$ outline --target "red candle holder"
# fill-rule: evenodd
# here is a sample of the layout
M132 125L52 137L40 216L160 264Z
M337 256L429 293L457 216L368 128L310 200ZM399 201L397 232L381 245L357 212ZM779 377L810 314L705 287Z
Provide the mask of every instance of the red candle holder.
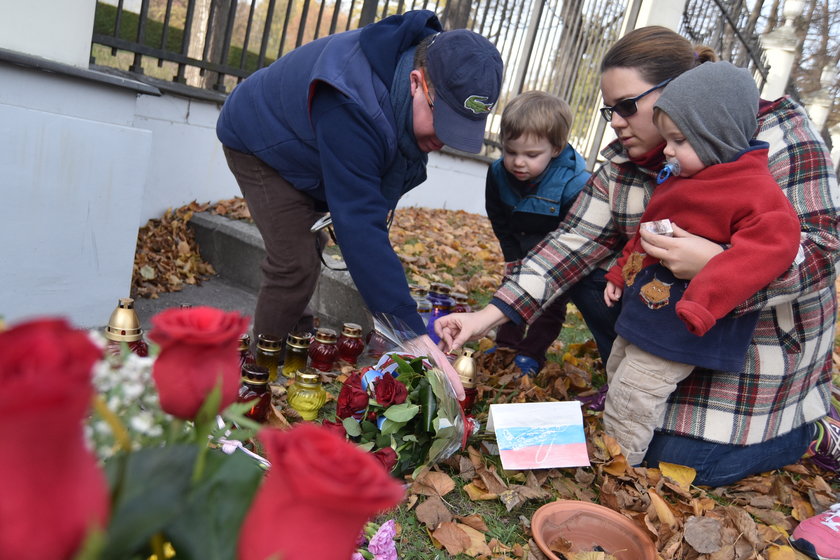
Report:
M339 360L340 359L355 366L359 357L364 350L365 344L362 338L362 329L360 325L353 323L344 323L342 331L337 343Z
M331 371L338 356L337 335L335 331L331 329L324 328L318 329L308 351L310 360L310 366L321 371Z
M263 422L267 419L271 403L271 392L268 386L269 376L269 372L268 368L254 364L256 363L250 363L243 366L241 372L241 383L237 398L237 402L253 402L253 406L245 413L245 416L257 422Z

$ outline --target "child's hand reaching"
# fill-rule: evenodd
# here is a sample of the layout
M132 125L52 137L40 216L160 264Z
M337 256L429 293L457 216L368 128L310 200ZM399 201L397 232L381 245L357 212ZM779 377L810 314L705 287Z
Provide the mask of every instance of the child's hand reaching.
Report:
M623 289L609 281L607 281L607 285L604 291L604 301L608 307L613 307L615 303L619 301L623 293Z

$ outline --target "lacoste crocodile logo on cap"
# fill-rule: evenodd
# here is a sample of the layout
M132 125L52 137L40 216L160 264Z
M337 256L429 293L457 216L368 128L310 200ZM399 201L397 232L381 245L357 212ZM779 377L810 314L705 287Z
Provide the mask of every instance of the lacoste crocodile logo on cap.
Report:
M464 101L464 107L476 114L485 113L489 113L495 103L484 103L488 100L487 96L472 95Z

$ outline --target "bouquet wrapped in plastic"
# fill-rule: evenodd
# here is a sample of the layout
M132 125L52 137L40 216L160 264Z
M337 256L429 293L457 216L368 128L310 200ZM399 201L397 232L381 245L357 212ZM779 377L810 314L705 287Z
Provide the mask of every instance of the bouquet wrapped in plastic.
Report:
M467 434L464 415L458 401L463 398L463 388L456 373L447 359L426 335L418 336L397 319L382 314L373 318L377 334L392 344L392 349L385 352L374 366L353 373L345 380L338 398L336 415L341 424L332 424L338 429L343 428L349 438L373 454L395 475L418 474L423 468L449 456L464 445Z

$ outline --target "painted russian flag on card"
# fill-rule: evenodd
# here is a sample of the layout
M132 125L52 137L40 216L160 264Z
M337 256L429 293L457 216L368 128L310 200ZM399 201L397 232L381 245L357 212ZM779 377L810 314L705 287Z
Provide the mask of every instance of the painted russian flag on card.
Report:
M586 466L590 465L587 453L581 408L578 401L560 402L496 404L491 405L487 430L495 433L503 468L507 470L515 470Z

